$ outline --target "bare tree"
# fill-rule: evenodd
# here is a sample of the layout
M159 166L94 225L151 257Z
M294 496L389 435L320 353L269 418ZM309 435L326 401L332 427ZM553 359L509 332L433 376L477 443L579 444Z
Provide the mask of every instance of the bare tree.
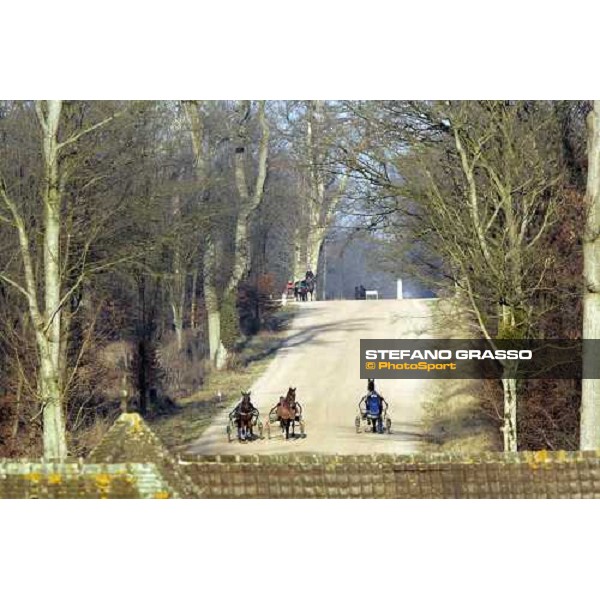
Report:
M247 180L249 138L247 128L247 121L250 117L251 105L249 101L240 102L237 145L235 149L235 177L240 203L239 211L236 218L234 248L234 259L233 268L225 289L226 293L233 292L248 270L250 264L249 221L259 207L264 197L267 174L269 149L269 137L270 131L265 112L266 101L258 101L258 119L260 126L260 136L257 165L257 171L254 186L250 189Z
M586 203L587 213L583 244L584 261L583 272L584 281L583 300L583 339L600 340L600 101L596 100L587 118L588 138L588 162ZM592 450L600 448L600 380L585 377L582 381L582 390L580 436L580 449L585 450ZM589 354L594 350L589 346L584 346L584 365L596 362L598 357Z
M224 261L219 259L220 233L214 221L204 243L204 296L208 319L210 361L219 368L224 368L227 357L227 350L221 340L221 306L223 297L230 297L235 293L240 282L247 272L251 263L250 222L263 200L268 169L269 139L270 130L266 114L266 101L259 101L257 112L260 134L255 178L252 187L248 182L248 173L253 163L250 155L251 141L248 125L252 110L252 103L248 101L237 102L235 107L236 125L233 163L235 184L238 196L237 209L228 212L221 199L217 199L211 189L211 161L215 158L208 155L209 144L207 138L206 116L207 104L199 101L185 101L184 105L189 122L195 159L197 179L207 204L214 213L227 212L233 217L233 249L232 264L221 291L217 282L225 267Z
M214 364L220 366L224 363L225 349L221 341L221 320L219 294L217 284L217 259L215 233L211 228L207 234L203 244L203 284L209 343L209 359ZM210 171L210 162L211 158L208 154L209 143L206 122L206 104L201 101L185 101L183 105L190 125L190 133L195 162L196 182L200 189L201 200L207 207L211 198Z
M304 225L299 226L296 232L296 244L298 249L295 267L295 278L303 278L305 270L309 268L317 275L319 257L323 242L332 223L339 203L345 193L348 182L348 171L341 172L341 165L336 158L336 152L339 141L334 137L342 132L335 124L336 116L328 113L325 101L306 101L305 112L306 141L305 146L305 168L307 175L307 192L305 200L306 218Z
M397 127L396 135L389 124L374 119L368 110L377 111L382 107L360 107L360 119L369 123L362 128L375 136L371 151L354 157L354 168L370 185L380 187L379 215L402 242L406 257L410 251L415 274L435 275L436 285L455 288L460 299L470 307L477 333L492 343L495 338L520 338L535 335L542 310L536 298L546 289L552 268L551 256L539 251L557 217L557 205L562 199L561 190L560 137L551 103L503 102L460 102L456 103L392 103L383 111ZM518 446L517 423L517 381L512 377L504 377L503 382L504 400L502 429L505 451L516 451Z
M39 393L43 414L44 456L49 459L64 459L67 454L66 432L64 410L64 392L63 369L65 348L62 319L64 306L82 281L83 275L79 276L72 285L65 289L61 235L65 228L63 205L63 193L67 183L68 173L61 169L61 154L81 138L109 122L112 116L85 127L81 127L60 140L59 135L63 106L62 101L41 101L35 103L35 110L41 133L41 139L43 172L40 196L43 209L41 232L43 259L42 276L36 275L35 258L33 254L34 242L31 238L31 231L14 196L14 190L6 184L4 177L0 181L0 193L7 215L4 220L14 227L18 236L24 279L20 282L0 273L2 279L16 288L25 296L35 332L39 364Z

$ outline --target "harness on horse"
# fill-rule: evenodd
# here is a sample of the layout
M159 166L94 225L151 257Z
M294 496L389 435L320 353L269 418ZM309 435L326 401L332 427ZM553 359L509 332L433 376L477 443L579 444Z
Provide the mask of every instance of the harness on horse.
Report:
M292 401L287 398L282 399L284 400L280 400L276 407L278 416L281 418L289 418L289 415L295 415L296 403L295 401ZM283 416L287 413L288 416Z
M258 415L258 410L254 406L250 400L245 401L243 398L236 406L230 414L230 418L237 420L244 416L253 415Z

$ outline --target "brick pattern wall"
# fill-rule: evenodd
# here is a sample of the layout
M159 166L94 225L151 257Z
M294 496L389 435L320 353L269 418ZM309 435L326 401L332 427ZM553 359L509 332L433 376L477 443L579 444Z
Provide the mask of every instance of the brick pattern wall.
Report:
M267 456L241 457L231 456L209 457L184 457L183 467L196 484L202 497L213 498L600 498L600 452L561 452L551 453L543 451L535 453L529 452L511 454L487 453L471 457L446 455L410 456L377 455L373 456Z
M48 463L19 461L0 461L0 498L419 498L600 498L600 452L558 452L486 453L470 456L441 454L419 455L311 455L304 454L272 456L173 456L137 414L124 414L119 418L101 443L92 453L87 462Z
M443 462L399 463L394 466L397 498L600 498L600 453L570 453L524 452L510 455L495 454L478 457L449 460Z
M198 497L200 494L194 483L180 466L177 459L173 456L138 413L125 413L120 416L88 458L87 463L103 463L107 464L118 463L134 464L139 463L151 463L155 465L162 477L173 490L177 490L178 496L185 498Z
M42 463L0 461L0 498L17 498L24 499L43 498L47 499L74 498L100 499L105 498L163 498L178 497L178 493L165 482L155 465L151 464L120 464Z
M230 456L208 457L184 462L183 466L198 487L203 497L213 498L383 498L395 496L395 478L391 464L361 456L282 456Z

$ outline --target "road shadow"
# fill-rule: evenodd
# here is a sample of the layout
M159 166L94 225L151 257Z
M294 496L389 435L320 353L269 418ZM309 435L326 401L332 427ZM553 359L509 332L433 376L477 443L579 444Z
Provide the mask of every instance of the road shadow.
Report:
M334 345L340 343L338 340L318 340L319 336L332 331L359 331L365 327L366 319L352 319L350 320L344 320L334 321L319 325L313 326L308 326L298 331L294 331L278 340L273 340L273 343L261 350L253 353L245 357L242 354L242 365L247 366L254 362L259 361L272 356L281 350L286 350L295 348L310 342L313 345Z
M371 431L362 431L354 435L361 436L367 436L384 441L387 440L395 442L431 442L435 439L430 434L402 429L395 428L393 423L391 433L383 432L385 433L375 433Z

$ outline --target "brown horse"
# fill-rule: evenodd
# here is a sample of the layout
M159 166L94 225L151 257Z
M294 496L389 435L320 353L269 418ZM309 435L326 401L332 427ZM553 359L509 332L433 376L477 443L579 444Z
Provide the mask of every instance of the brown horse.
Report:
M292 437L295 437L295 424L296 418L300 416L301 412L301 408L299 404L296 400L296 388L289 387L286 397L280 397L280 401L275 408L277 416L279 420L282 429L285 433L286 440L289 439L290 433L289 435L290 424L292 428Z
M242 391L242 400L231 413L230 416L235 421L237 428L238 439L242 441L253 440L253 428L255 417L258 411L253 405L250 398L251 392L246 392Z

